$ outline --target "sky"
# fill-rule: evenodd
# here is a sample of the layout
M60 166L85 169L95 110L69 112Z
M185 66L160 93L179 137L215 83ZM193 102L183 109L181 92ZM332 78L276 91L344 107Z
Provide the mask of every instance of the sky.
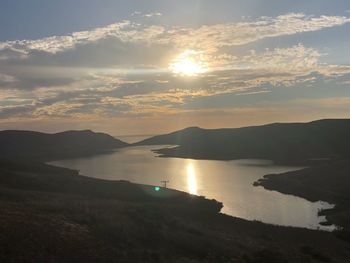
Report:
M130 0L126 1L106 0L2 0L0 4L0 129L19 129L52 132L75 129L90 129L109 133L113 135L165 133L191 126L207 128L238 127L276 122L302 122L326 118L350 118L350 2L346 0L179 0Z

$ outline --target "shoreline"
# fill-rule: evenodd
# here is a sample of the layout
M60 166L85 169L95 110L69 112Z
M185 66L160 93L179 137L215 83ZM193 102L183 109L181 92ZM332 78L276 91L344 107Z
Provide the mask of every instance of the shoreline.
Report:
M224 214L235 217L239 216L240 218L251 221L255 221L258 220L266 224L270 224L289 227L296 227L317 230L319 226L319 230L327 230L325 226L324 229L321 224L318 223L324 219L318 218L317 213L317 208L322 208L318 205L313 205L310 213L312 213L312 220L308 220L307 218L304 220L279 220L278 214L275 220L270 220L268 216L263 213L259 213L255 216L250 217L244 213L226 213L222 213ZM217 196L209 195L202 193L206 198L214 198L220 202L224 202L224 206L228 202L227 198L223 200ZM136 147L146 147L147 152L149 148L155 148L152 146L133 146ZM117 177L121 180L128 180L128 177ZM184 189L180 188L180 191L183 191L187 193L189 192ZM137 183L141 184L145 182L141 181L135 182L132 183ZM264 173L260 173L258 177L262 177ZM245 187L253 187L250 183ZM90 174L91 178L97 178L91 174ZM267 165L276 166L272 163ZM110 175L109 180L113 180ZM301 169L300 167L296 167L296 169ZM289 169L290 170L296 170L293 168ZM209 161L215 161L214 159ZM301 209L295 209L298 211ZM271 161L269 160L263 160L266 161ZM65 167L64 165L60 167ZM153 158L157 158L156 156ZM70 166L73 168L75 167ZM78 169L77 167L74 168ZM266 220L263 219L266 218Z
M108 181L79 175L73 170L37 163L24 163L14 162L10 164L2 163L0 167L1 208L3 212L0 218L0 230L2 234L0 241L0 257L4 262L7 256L18 260L29 257L36 262L43 262L53 258L58 262L64 262L68 259L77 262L114 262L117 257L123 262L138 262L139 257L148 262L169 262L169 257L175 262L260 262L299 262L302 258L306 263L309 258L322 258L334 262L345 262L350 255L350 244L339 239L332 233L301 228L272 225L233 217L220 213L222 203L170 189L158 192L148 185L138 185L123 181Z
M335 231L340 231L346 233L346 238L350 238L349 234L350 224L349 220L350 216L350 204L349 200L350 194L347 190L350 184L350 179L348 176L350 169L350 163L346 160L330 163L323 165L314 167L310 167L295 171L285 173L265 175L263 178L255 182L253 186L261 186L268 190L277 191L285 194L289 194L304 198L312 202L323 201L335 206L332 208L319 211L319 216L325 216L327 220L326 224L332 224L338 227Z

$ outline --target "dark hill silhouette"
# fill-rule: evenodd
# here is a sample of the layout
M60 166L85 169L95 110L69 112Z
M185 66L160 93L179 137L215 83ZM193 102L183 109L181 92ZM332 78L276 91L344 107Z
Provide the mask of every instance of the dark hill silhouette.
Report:
M196 127L192 127L165 135L156 136L137 143L134 145L167 145L169 144L178 145L178 147L168 148L157 150L163 157L175 157L226 160L245 158L258 158L271 159L277 162L284 163L298 163L313 162L317 160L346 158L350 157L350 142L347 137L350 133L350 119L326 119L305 123L277 123L260 126L227 129L203 129Z
M155 262L162 263L191 262L195 263L210 262L220 263L233 262L253 263L260 262L348 262L350 255L350 244L339 238L336 233L270 225L232 217L219 213L222 204L216 201L169 189L154 190L152 186L134 184L124 181L109 181L85 177L72 170L52 166L31 161L0 160L0 262L82 262L86 263L107 262Z
M127 146L128 144L117 139L109 135L102 133L96 133L90 130L72 131L68 131L52 134L29 131L9 130L0 131L0 158L21 158L39 160L43 161L64 158L68 158L93 154L113 149Z
M261 179L254 183L255 186L262 186L267 189L281 192L285 194L290 194L302 197L313 202L323 200L336 205L335 209L326 210L321 212L322 214L327 216L327 222L343 227L343 231L340 233L340 237L350 241L350 159L345 159L339 161L311 167L308 167L300 170L288 172L280 174L274 174L266 175Z

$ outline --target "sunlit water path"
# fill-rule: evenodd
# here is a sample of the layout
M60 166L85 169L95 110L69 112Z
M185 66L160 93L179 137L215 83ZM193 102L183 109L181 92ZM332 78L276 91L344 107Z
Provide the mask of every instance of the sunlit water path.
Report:
M174 158L159 158L150 150L160 148L159 146L142 146L140 147L130 147L118 150L113 153L82 158L56 161L51 164L80 170L83 175L97 178L115 180L126 180L138 183L154 185L160 185L161 180L169 180L168 187L194 194L206 196L207 198L219 200L224 203L223 213L250 220L257 220L274 224L330 230L334 228L333 226L322 226L318 223L326 219L318 216L318 210L333 207L325 202L317 202L313 203L295 196L282 194L275 191L268 191L261 187L253 187L253 183L265 174L280 173L298 169L297 167L277 166L268 161L258 160L215 161L207 160L198 160Z

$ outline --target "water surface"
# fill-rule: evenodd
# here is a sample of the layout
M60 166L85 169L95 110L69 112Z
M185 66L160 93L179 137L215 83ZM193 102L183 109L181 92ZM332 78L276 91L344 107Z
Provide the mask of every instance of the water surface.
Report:
M282 194L275 191L268 191L261 187L253 187L253 183L266 174L279 173L300 169L300 167L280 166L274 165L268 160L244 160L224 161L198 160L175 158L159 158L150 150L160 148L160 146L141 146L139 147L129 147L118 150L113 153L82 158L56 161L51 164L80 170L81 174L92 177L104 179L117 180L121 179L143 184L160 185L162 180L169 180L168 187L220 201L224 203L223 213L250 220L256 220L268 223L317 229L331 230L335 226L320 226L320 222L325 221L324 217L319 217L317 212L321 209L329 208L333 206L324 202L311 202L295 196Z

